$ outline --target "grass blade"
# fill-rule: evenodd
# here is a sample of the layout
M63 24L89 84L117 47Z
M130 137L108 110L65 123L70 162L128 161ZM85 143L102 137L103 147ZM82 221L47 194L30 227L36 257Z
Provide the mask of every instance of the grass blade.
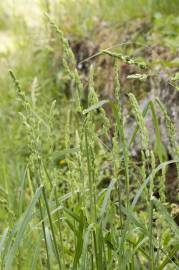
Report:
M1 238L0 245L0 256L4 248L5 241L7 237L9 230L9 228L6 228Z
M26 229L32 217L33 210L35 206L41 195L42 191L42 186L37 189L35 194L25 213L23 218L18 227L17 235L16 236L15 240L11 239L11 247L8 252L5 259L5 269L8 270L12 269L12 264L17 251L20 243L21 243L22 240Z
M156 175L156 173L160 171L161 169L162 171L162 168L167 166L171 164L178 163L179 161L179 160L171 160L160 164L155 170L156 171L152 172L151 173L143 183L135 196L132 203L132 207L134 208L138 201L143 191L146 186L150 182L151 178L151 175Z

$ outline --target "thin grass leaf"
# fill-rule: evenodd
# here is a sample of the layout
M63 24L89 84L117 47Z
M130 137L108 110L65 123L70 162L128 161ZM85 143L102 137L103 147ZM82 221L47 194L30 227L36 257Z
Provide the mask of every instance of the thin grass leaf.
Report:
M90 234L92 230L94 225L92 224L90 224L87 229L84 236L83 249L82 251L81 262L80 270L82 270L86 269L86 261L88 250L88 248L90 240Z
M29 166L26 166L23 177L21 181L21 185L19 199L19 213L22 214L23 209L24 195L25 181L27 173L27 167Z
M111 182L108 187L103 201L100 211L99 215L101 219L101 221L103 220L104 216L105 213L107 209L106 210L108 202L110 198L111 192L113 189L116 182L116 180L114 180L112 181Z
M15 239L14 242L12 238L11 247L9 251L6 256L5 261L5 270L9 270L12 269L12 264L15 256L18 250L19 246L19 245L23 239L24 234L26 229L28 225L30 220L31 220L34 208L42 193L42 188L43 188L42 186L37 189L35 194L24 215L22 220L19 225L18 228L17 234Z
M173 259L173 258L176 254L176 253L179 249L179 245L175 245L177 246L173 247L167 255L166 257L160 265L157 270L163 270L167 264L172 262L173 263L174 263L172 259ZM178 267L175 263L175 269L178 270L179 270L179 265Z
M7 228L4 230L4 234L3 232L0 242L0 256L3 251L5 247L4 248L5 243L9 230L9 228Z
M45 228L45 232L47 241L47 245L49 253L49 261L51 266L52 264L52 260L53 256L57 255L55 254L55 250L52 237L51 234L51 233L47 226Z
M41 241L40 242L41 238L40 236L38 240L35 244L34 249L34 254L32 258L31 267L30 265L30 270L35 270L37 269L37 265L40 253Z
M140 188L137 192L134 198L132 203L132 207L134 208L138 201L143 191L150 181L151 179L152 174L154 177L158 171L159 172L161 169L162 171L162 168L167 166L171 164L174 164L179 162L179 160L171 160L166 162L165 162L161 164L156 168L154 172L151 173L143 183Z
M70 210L64 207L64 211L70 216L78 222L80 222L80 217Z
M74 227L74 222L72 222L68 219L66 217L65 221L71 230L74 234L75 235L77 235L77 231L75 225Z
M79 263L80 258L82 253L83 245L83 238L84 222L85 222L83 213L81 210L80 217L80 222L78 228L78 230L76 236L77 240L77 244L75 250L75 255L73 263L73 268L71 269L76 270Z
M56 258L58 263L59 269L62 269L62 265L61 260L59 255L59 251L58 249L56 237L53 224L52 219L50 212L49 206L48 203L46 194L45 189L46 188L42 187L43 198L44 198L46 209L49 221L50 227L52 233L54 246L55 250Z
M142 237L141 237L134 247L133 254L134 255L142 246L142 245L148 241L148 237L145 237L145 235Z
M170 229L172 229L176 235L177 238L179 238L179 227L175 222L174 220L170 215L167 210L161 202L154 197L153 200L154 203L156 207L162 215L166 221L167 223L170 227Z

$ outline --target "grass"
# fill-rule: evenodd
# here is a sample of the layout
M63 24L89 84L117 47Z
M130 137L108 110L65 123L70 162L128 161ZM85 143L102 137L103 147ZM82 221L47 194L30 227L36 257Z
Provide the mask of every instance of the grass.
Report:
M14 42L15 50L3 52L1 57L6 65L0 65L3 76L0 89L2 97L2 103L0 111L1 146L0 181L0 261L1 269L52 269L109 270L113 269L130 270L142 270L146 269L157 270L179 269L179 229L176 220L179 206L168 201L166 181L168 168L174 164L179 171L179 150L175 128L162 102L157 98L150 100L142 112L136 97L129 89L127 96L128 106L134 116L134 125L129 135L126 130L125 107L121 103L123 92L119 74L122 65L127 64L140 69L141 74L135 74L131 79L142 81L151 75L147 68L152 68L152 64L143 59L132 57L136 48L127 48L123 50L99 50L98 56L93 59L93 63L103 57L112 62L113 76L113 98L100 99L98 88L98 66L90 65L87 84L88 92L86 97L84 93L86 86L78 69L75 56L66 37L70 31L80 39L92 32L96 20L91 19L91 13L113 25L118 22L115 15L120 9L121 18L120 23L124 23L127 18L133 19L139 15L143 18L149 8L154 25L153 43L157 35L161 35L163 42L169 42L166 28L161 26L166 17L169 22L167 29L172 29L174 21L172 15L176 9L177 1L168 6L166 1L138 1L138 9L132 6L131 1L120 1L120 8L118 7L119 1L105 1L97 2L73 1L57 3L49 1L41 1L41 7L46 13L38 28L30 30L27 23L19 30L13 30L15 41L19 36L18 31L21 32L21 41ZM171 157L169 161L163 144L159 124L159 111L163 114L170 144ZM152 115L152 123L155 131L156 147L152 144L145 122L148 114ZM175 42L177 38L172 35L170 42L174 43L171 50L175 52ZM140 153L136 156L132 155L137 142ZM70 22L66 19L72 10L74 12ZM3 20L1 27L5 29L9 26ZM18 18L12 17L18 26ZM154 16L160 10L161 16ZM64 94L70 89L69 96ZM110 12L105 12L106 7ZM59 19L58 12L62 15Z

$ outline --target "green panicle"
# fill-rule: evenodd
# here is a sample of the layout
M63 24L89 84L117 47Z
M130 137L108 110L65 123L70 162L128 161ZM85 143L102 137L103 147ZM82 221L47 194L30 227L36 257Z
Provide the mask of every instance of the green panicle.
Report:
M114 87L115 85L115 90L114 92L116 100L119 101L120 95L120 88L119 73L119 62L117 59L115 62L115 82L114 80L115 84Z
M147 128L146 128L144 119L138 103L135 97L132 93L129 93L129 98L134 114L137 123L140 129L141 143L142 149L146 151L147 151L148 147L148 143L149 141Z
M174 125L165 107L162 103L157 97L156 100L160 107L165 119L168 135L169 140L171 149L171 153L173 156L173 158L177 160L179 157L179 146L177 142L176 130ZM177 163L176 163L178 175L178 179L179 177L179 164Z

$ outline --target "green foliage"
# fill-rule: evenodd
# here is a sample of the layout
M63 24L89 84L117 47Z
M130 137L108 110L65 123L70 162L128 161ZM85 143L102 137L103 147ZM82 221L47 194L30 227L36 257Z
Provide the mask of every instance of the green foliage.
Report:
M169 166L176 165L179 173L179 150L174 126L163 104L158 99L149 101L142 112L137 99L133 92L128 95L128 105L133 112L135 125L128 135L125 127L126 119L125 106L122 102L122 86L119 75L121 67L126 64L141 70L127 77L131 80L147 81L151 75L144 60L132 56L130 49L124 53L108 49L99 51L96 56L105 57L115 62L114 72L113 99L100 99L96 85L97 69L95 65L90 66L87 83L82 81L74 53L65 34L70 31L80 38L93 30L96 17L110 23L123 22L128 18L151 16L155 24L155 31L161 27L161 33L166 33L166 28L161 26L166 14L176 12L177 0L171 3L167 1L137 0L134 6L134 1L129 0L70 1L41 1L41 11L47 12L37 28L31 29L23 15L21 29L17 29L19 24L19 17L10 17L15 24L11 30L15 39L14 50L0 57L9 62L0 66L2 73L0 92L2 99L0 111L1 148L0 155L1 160L0 167L0 261L1 269L39 269L108 270L179 269L178 249L179 228L174 218L179 206L174 206L167 201L166 173ZM158 114L159 108L165 119L172 159L168 161L159 126ZM150 140L145 120L148 113L152 114L152 123L155 131L156 145L150 145ZM0 15L0 27L5 31L9 27L3 16L5 8L1 2L2 8ZM140 163L133 155L136 140L141 151ZM176 72L171 81L177 81ZM168 21L177 22L170 16ZM69 88L70 96L64 95ZM88 98L84 93L88 87ZM86 105L81 101L86 98ZM18 4L15 9L18 14ZM171 24L167 29L173 29Z

